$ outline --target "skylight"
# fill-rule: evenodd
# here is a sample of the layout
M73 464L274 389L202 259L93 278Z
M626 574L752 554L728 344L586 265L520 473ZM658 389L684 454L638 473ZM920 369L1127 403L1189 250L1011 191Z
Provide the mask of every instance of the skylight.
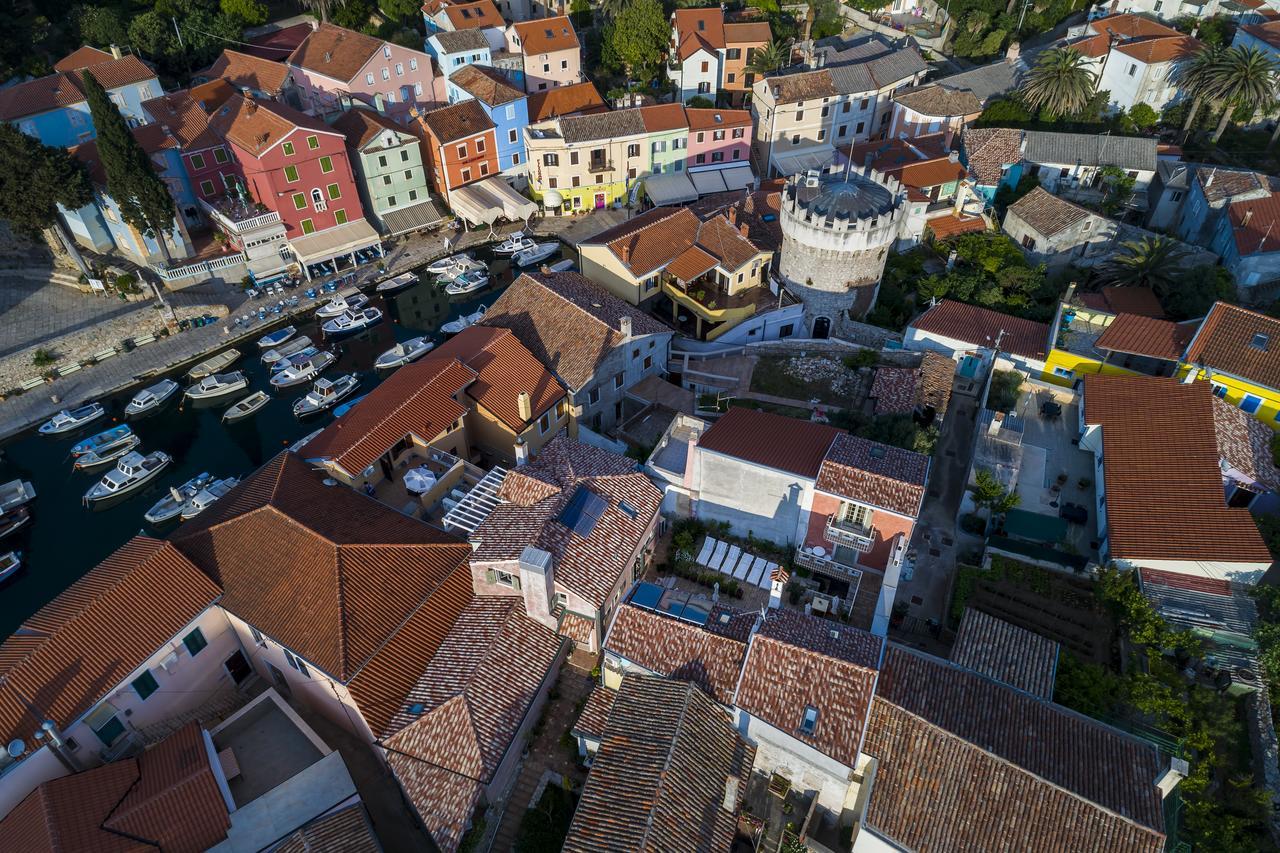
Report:
M805 734L812 735L816 729L816 725L818 718L818 709L813 706L806 706L804 710L799 728L800 732Z
M1262 333L1258 333L1253 336L1250 345L1251 347L1262 351L1266 351L1269 344L1269 335Z
M618 504L618 509L631 518L636 518L638 514L638 511L624 500L620 500Z

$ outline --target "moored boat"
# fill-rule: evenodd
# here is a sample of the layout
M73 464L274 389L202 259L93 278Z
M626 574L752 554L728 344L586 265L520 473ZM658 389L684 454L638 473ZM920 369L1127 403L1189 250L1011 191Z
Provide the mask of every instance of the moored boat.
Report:
M384 294L391 294L407 288L418 282L418 276L414 273L410 272L401 274L378 283L375 287L376 292Z
M339 316L349 311L354 312L358 311L368 304L369 298L363 294L355 293L348 296L339 295L335 297L315 312L315 316L319 319L327 319Z
M309 381L317 376L336 361L336 356L326 351L320 351L297 364L293 364L271 377L270 384L276 388L291 387Z
M472 260L471 256L466 253L460 253L434 260L424 268L424 272L431 274L440 274L448 272L457 267L463 267Z
M214 399L242 390L248 386L248 380L243 372L236 371L231 373L210 375L202 379L195 385L187 389L185 393L186 397L194 401Z
M343 416L362 401L368 395L361 395L350 399L333 409L335 418L339 418Z
M503 255L513 255L518 252L533 248L535 245L534 241L528 237L521 231L516 231L503 241L497 245L493 247L493 253Z
M124 409L125 417L137 417L157 410L179 390L180 384L171 379L164 379L159 382L136 393Z
M221 420L225 424L235 423L254 414L269 402L270 398L265 391L258 391L240 400L227 409L222 416Z
M485 312L485 306L481 306L478 310L470 315L464 315L453 321L447 322L441 326L441 331L447 334L456 334L480 321L483 317Z
M560 272L573 271L575 267L575 262L571 259L562 259L562 260L550 265L548 269L551 272Z
M18 551L11 551L0 556L0 582L6 581L20 570L22 566L22 554Z
M447 285L445 289L446 293L451 296L463 295L480 290L488 284L490 279L488 270L470 270L461 274Z
M132 428L127 425L119 425L92 436L78 443L71 448L70 452L72 456L81 456L91 452L105 452L127 442L133 434Z
M294 403L293 410L295 417L301 418L322 412L336 405L343 399L351 394L359 384L358 378L353 374L346 374L331 380L323 378L317 380L311 391Z
M267 350L281 345L296 335L297 331L295 326L290 325L267 334L258 339L257 344L261 350Z
M16 479L0 485L0 512L8 512L19 507L23 506L36 498L36 492L31 482Z
M312 345L312 339L306 335L294 339L282 346L268 350L262 354L261 361L265 364L273 364L290 357L306 349Z
M230 349L199 362L186 373L189 380L196 381L222 371L240 358L241 354L237 349Z
M156 525L161 524L178 516L186 502L194 496L214 479L212 475L206 472L200 474L177 487L170 487L169 493L150 508L144 515L144 519L149 523Z
M238 478L230 477L211 482L201 489L184 504L180 511L180 516L183 521L189 520L202 512L225 495L239 483Z
M512 260L518 267L527 267L546 259L559 250L559 243L553 241L536 244L530 248L514 253Z
M109 471L84 494L83 501L86 506L92 506L109 500L127 495L143 487L161 473L171 463L172 458L161 450L144 456L136 452L130 452L118 461L115 468Z
M425 336L419 336L398 344L380 355L375 362L375 368L387 370L394 369L414 361L426 354L434 347L434 343Z
M86 452L76 459L73 466L74 470L84 471L99 468L122 457L137 448L141 443L141 438L135 434L130 434L124 442L103 450Z
M324 334L330 337L352 334L363 330L375 325L383 319L383 312L377 308L365 308L357 312L348 312L325 322L322 327Z
M0 539L8 537L26 525L31 520L31 511L25 507L19 507L0 515Z
M308 346L300 351L273 363L270 368L270 371L273 375L291 366L300 364L320 352L319 348L315 346Z
M71 410L63 410L54 415L50 420L40 426L38 431L44 435L58 435L74 431L104 416L106 412L102 405L96 402Z

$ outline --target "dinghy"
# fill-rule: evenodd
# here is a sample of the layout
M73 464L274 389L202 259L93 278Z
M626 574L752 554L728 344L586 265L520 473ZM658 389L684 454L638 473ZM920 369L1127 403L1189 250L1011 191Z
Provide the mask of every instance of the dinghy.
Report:
M122 457L136 448L141 444L141 438L132 432L124 442L100 451L89 451L79 456L75 461L73 466L74 470L84 471L99 468Z
M477 311L470 315L464 315L453 321L448 322L441 326L441 331L447 334L456 334L480 321L483 317L485 312L485 307L481 306Z
M197 381L224 370L241 357L241 353L235 349L231 349L198 363L187 372L188 380Z
M258 347L262 350L267 350L281 345L296 335L297 331L295 326L290 325L265 335L260 338L257 342Z
M265 391L257 391L233 404L222 416L221 420L225 425L237 422L253 415L269 402L270 398Z
M274 364L298 353L311 346L312 340L307 336L302 336L290 341L283 346L267 350L261 357L261 361L265 364Z
M418 282L418 276L412 272L401 274L392 278L382 281L375 286L375 291L382 294L393 294L409 287Z
M122 444L126 443L133 434L132 428L127 425L120 425L94 435L74 445L70 451L71 455L77 457L93 452L106 452Z

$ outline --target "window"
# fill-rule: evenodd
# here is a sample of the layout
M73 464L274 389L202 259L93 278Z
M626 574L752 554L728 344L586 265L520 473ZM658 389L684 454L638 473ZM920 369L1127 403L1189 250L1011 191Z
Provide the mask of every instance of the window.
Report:
M404 72L403 63L396 63L395 70L396 76L403 76Z
M620 372L614 376L614 388L617 389L622 388L624 381L624 374Z
M414 190L409 190L408 197L411 202L417 199L417 193L416 189Z
M383 175L382 179L384 186L390 186L392 182L392 179L390 175Z
M296 166L290 165L285 167L284 174L287 182L298 182L298 171Z
M205 160L201 154L192 154L191 159L192 167L197 170L201 170L205 168Z
M471 180L471 171L468 167L461 170L461 180L464 184Z
M571 177L571 186L575 188L580 187L580 177L576 175Z
M416 71L418 67L418 63L416 58L411 58L409 62L409 67L410 71Z
M700 71L703 73L708 73L709 69L709 63L705 61L700 63Z
M94 729L95 733L106 747L111 747L124 733L124 726L114 714L99 726Z
M313 135L307 137L307 145L310 150L316 150L320 147L320 143L318 137Z
M389 80L390 76L389 68L383 67L381 70L381 80L385 81Z
M568 404L566 399L563 398L557 402L556 409L556 419L562 419L567 415L568 409Z
M706 156L704 153L700 153L695 156L695 164L701 165L706 163Z
M574 151L570 153L570 165L579 165L579 156L578 152Z
M311 196L312 202L316 210L320 211L325 209L325 205L323 195L317 187L311 190Z
M200 628L195 628L183 638L183 642L187 650L192 657L198 655L200 651L207 647L208 643Z
M366 85L373 85L375 82L374 74L370 73L365 74Z
M519 165L521 161L519 153L512 153L512 161L511 165L515 166Z
M735 149L732 153L732 159L737 160L741 158L742 153L740 149Z
M341 198L341 194L339 185L335 183L330 183L326 188L327 195L330 200L337 200Z
M550 412L545 412L539 420L539 430L540 434L545 434L551 428L551 416Z
M648 356L643 360L642 366L644 370L648 370L652 365L653 361L652 356Z
M732 139L740 139L744 138L745 134L745 128L736 128L732 130Z
M1056 376L1069 379L1074 377L1074 371L1060 367L1055 367L1053 371Z
M600 398L599 387L592 387L588 395L588 405L594 405L598 403Z
M214 194L215 190L215 186L212 181L204 180L200 182L200 187L202 195L209 196Z
M865 129L865 122L857 122L855 129L855 134L862 134Z
M827 117L829 114L829 105L824 105L821 109L821 117Z
M1262 399L1256 395L1246 394L1240 402L1239 408L1249 414L1253 414L1257 412L1262 403Z
M508 135L510 144L514 144L518 142L518 131L514 128L509 130Z
M413 180L413 174L412 170L407 170L403 173L406 180Z
M463 144L456 146L456 150L457 156L461 159L465 159L468 155L468 151L467 147L464 142Z
M812 706L808 705L804 709L799 727L800 732L807 735L812 735L815 731L818 718L818 709Z
M380 168L385 168L387 165L387 160L385 155L379 155L378 160L378 164Z
M400 153L402 162L408 162L409 158L409 153L407 149L402 149Z
M629 144L627 148L627 157L638 157L640 154L640 148L639 144Z
M325 156L320 158L319 162L322 173L329 173L333 171L333 166L331 157Z
M310 219L304 219L300 224L304 234L311 234L315 232L314 222Z
M883 116L880 123L882 127L888 123L891 117L891 113L886 112Z
M544 154L544 165L549 166L558 166L559 162L558 155L554 153Z
M1180 190L1176 190L1171 192L1171 201L1175 203L1181 201L1184 193Z
M345 210L339 209L335 211L335 223L339 225L348 223L347 216Z
M518 584L514 575L510 573L502 571L493 571L492 574L491 582L500 585L512 588L518 588Z
M302 660L287 649L283 649L284 655L288 664L306 678L310 678L309 669Z
M143 672L140 676L132 681L131 685L140 698L145 701L148 697L156 692L159 686L157 681L149 670Z
M484 176L488 175L489 169L487 162L481 162L479 168L480 175Z
M282 152L287 156L291 156L295 153L293 143L291 142L286 142L282 143Z
M550 67L549 63L544 63L543 68L543 72L545 73L549 73L550 69Z
M482 137L476 140L476 149L478 153L483 153L486 149L485 141Z
M306 195L303 193L295 193L291 196L296 210L302 210L306 208L307 204Z
M724 158L724 152L720 151L712 152L712 163L718 163L723 162Z
M1264 352L1267 350L1269 343L1269 335L1262 333L1255 333L1250 342L1250 347Z
M393 195L387 197L387 203L388 207L394 207L396 204L396 197Z
M817 140L822 142L825 138L826 134L826 128L819 130L817 134Z
M1034 251L1036 246L1036 240L1029 235L1024 235L1021 241L1021 245L1026 249L1030 251Z
M792 146L799 145L800 141L800 134L793 134L791 142Z
M228 162L229 157L225 149L220 147L213 149L213 157L215 162L219 164L224 164Z
M1135 63L1131 63L1127 72L1127 75L1131 77L1135 76L1137 66Z
M385 59L390 59L392 55L390 46L385 44L384 43L383 50L383 54Z
M554 177L550 177L548 180L548 185L550 189L556 189L558 185L558 179Z
M422 84L419 82L414 84L414 95L417 97L421 97L423 93Z
M841 138L845 138L848 129L847 125L841 125L838 129L837 136Z
M736 73L731 72L727 74L727 83L734 83L736 78Z
M251 627L251 635L256 645L265 645L266 643L264 636L255 628Z
M1212 391L1214 396L1220 399L1224 399L1227 395L1228 390L1226 386L1216 383L1211 382Z

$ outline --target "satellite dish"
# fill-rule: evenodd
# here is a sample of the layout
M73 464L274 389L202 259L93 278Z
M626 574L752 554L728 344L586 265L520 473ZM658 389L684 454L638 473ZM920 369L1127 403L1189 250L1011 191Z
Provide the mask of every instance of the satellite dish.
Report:
M8 743L6 750L9 757L13 759L20 758L26 751L26 744L22 739L16 738Z

